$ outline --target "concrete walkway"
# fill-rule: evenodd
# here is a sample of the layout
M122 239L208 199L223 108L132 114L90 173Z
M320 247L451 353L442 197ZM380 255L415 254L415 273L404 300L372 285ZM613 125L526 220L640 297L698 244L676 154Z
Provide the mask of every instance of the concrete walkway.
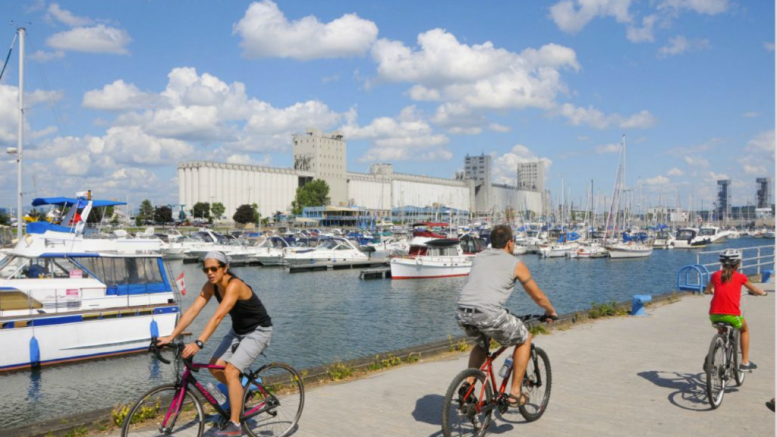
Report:
M621 317L584 324L536 338L536 343L548 352L552 364L553 383L550 404L544 416L537 422L527 424L516 410L498 418L490 427L490 434L549 436L775 436L775 416L763 403L775 396L775 304L774 283L763 287L771 291L767 297L746 297L745 315L751 327L751 358L760 368L748 375L742 387L728 389L720 409L711 410L706 398L705 376L702 372L702 364L714 332L708 320L709 297L687 296L678 302L648 310L649 317ZM440 420L443 396L452 378L466 366L467 353L456 358L400 367L355 381L323 386L307 391L305 408L295 437L441 436Z

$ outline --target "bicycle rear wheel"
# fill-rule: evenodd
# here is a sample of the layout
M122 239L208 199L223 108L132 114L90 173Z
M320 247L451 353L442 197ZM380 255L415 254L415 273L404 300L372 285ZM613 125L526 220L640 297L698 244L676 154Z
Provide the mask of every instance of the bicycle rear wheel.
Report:
M707 382L706 380L708 401L713 409L718 408L722 402L725 390L725 377L726 373L725 352L725 342L721 335L715 335L710 345L709 352L707 356L706 369Z
M178 390L174 384L170 384L154 388L142 396L128 411L123 423L122 432L122 437L148 437L167 436L200 437L204 430L203 410L199 401L189 390L185 395L177 417L170 408L174 401L177 402ZM167 432L163 429L163 423L171 431Z
M735 386L737 387L741 386L744 382L747 371L740 370L740 364L742 363L741 338L741 333L738 329L734 335L733 345L734 351L732 352L733 358L733 371L735 378Z
M302 379L296 370L287 364L279 363L270 363L260 368L258 372L250 376L243 402L245 416L254 410L260 413L245 419L243 423L244 430L252 437L284 437L290 435L297 425L304 406L304 388Z
M448 389L443 402L442 419L442 430L445 437L475 436L480 437L484 436L492 419L493 407L493 393L484 373L476 369L466 369L455 377ZM470 377L475 377L472 390L463 387Z
M550 362L547 353L540 348L534 347L527 366L522 385L522 391L529 396L529 400L525 405L519 406L519 411L526 421L530 422L538 420L544 413L548 405L551 392L552 382L552 376Z

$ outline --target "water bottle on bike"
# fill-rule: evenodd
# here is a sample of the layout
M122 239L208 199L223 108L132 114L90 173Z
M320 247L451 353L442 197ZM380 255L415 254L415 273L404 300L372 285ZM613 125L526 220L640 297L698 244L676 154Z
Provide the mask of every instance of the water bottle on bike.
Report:
M507 357L503 365L498 374L501 378L507 378L510 373L512 369L513 363L512 359L511 357Z

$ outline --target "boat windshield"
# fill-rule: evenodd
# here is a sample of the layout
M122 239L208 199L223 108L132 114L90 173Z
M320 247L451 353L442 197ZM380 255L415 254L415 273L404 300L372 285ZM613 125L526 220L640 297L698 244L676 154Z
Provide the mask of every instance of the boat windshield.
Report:
M90 277L89 273L68 258L36 258L32 259L23 257L12 257L8 259L0 261L0 269L8 279L33 279L86 278Z
M429 247L427 255L430 256L458 256L459 254L456 246L448 246L446 247Z
M325 239L327 240L322 240L318 246L317 245L316 250L333 250L338 244L338 242L332 239Z
M699 234L699 235L704 236L714 236L716 233L714 228L701 228Z
M677 235L677 239L682 240L690 240L694 238L696 234L694 230L680 230Z
M663 239L669 239L671 236L669 232L667 231L662 231L657 234L657 236L658 238Z

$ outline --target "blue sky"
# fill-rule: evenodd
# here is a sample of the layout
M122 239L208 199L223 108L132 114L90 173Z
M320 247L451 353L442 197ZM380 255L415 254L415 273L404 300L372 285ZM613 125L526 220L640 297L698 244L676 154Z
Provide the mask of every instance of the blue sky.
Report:
M576 202L583 199L591 178L600 193L610 196L618 159L616 145L627 135L629 186L641 185L646 204L675 203L675 192L686 207L692 194L697 206L713 202L717 178L732 178L736 205L754 201L755 177L774 176L775 122L774 3L719 0L569 0L542 2L352 1L124 1L2 2L0 15L27 26L25 160L25 188L39 195L67 195L90 187L102 197L177 203L176 164L186 160L209 160L291 167L291 135L310 127L343 131L348 141L348 170L364 172L375 162L391 162L399 172L451 177L462 167L465 154L492 154L496 182L511 183L516 162L543 159L547 167L547 186L557 194L563 177ZM0 146L16 146L17 52L0 84ZM0 162L0 206L15 204L15 164ZM10 44L15 28L7 25L0 46Z

